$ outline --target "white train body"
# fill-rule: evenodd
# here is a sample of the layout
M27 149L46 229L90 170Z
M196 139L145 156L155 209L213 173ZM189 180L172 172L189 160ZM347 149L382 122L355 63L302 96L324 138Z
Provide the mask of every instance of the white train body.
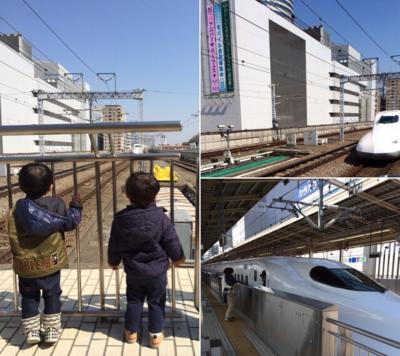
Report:
M133 144L132 153L137 154L142 154L147 153L147 148L144 144L140 144L136 143L134 145Z
M229 267L234 268L234 274L238 282L246 284L250 287L259 288L264 288L270 291L278 290L318 300L337 305L339 309L339 320L379 335L395 340L400 342L400 296L384 288L363 274L344 264L324 259L314 259L291 257L265 257L238 261L217 263L202 266L203 271L222 276L224 268ZM346 288L329 285L337 282L334 277L330 282L330 271L344 276L346 275L353 279ZM260 276L263 271L267 272L265 283ZM356 290L348 289L353 282ZM363 338L357 338L360 342ZM395 355L400 355L400 351Z
M394 159L400 157L400 111L384 111L377 114L375 118L373 129L361 138L356 148L357 154L362 157L373 159Z

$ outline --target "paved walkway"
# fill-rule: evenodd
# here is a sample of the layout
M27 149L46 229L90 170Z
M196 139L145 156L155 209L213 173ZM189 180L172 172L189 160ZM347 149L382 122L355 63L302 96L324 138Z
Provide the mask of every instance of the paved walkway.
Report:
M227 304L221 303L215 296L207 285L202 284L202 343L201 347L202 356L209 355L215 345L224 351L228 355L246 356L251 355L276 356L268 347L242 319L234 312L235 318L230 322L225 321L225 315Z
M62 316L63 331L60 339L55 346L49 347L40 345L30 346L25 343L25 338L21 331L20 317L9 318L5 317L0 317L0 352L1 356L16 355L94 356L135 355L181 355L199 355L199 315L193 304L193 294L194 272L193 268L177 268L176 273L176 287L177 309L180 313L180 317L166 318L165 327L166 338L159 350L149 349L147 335L147 317L143 317L143 330L138 343L131 345L123 342L123 318L114 319L106 318ZM82 285L83 309L99 309L98 271L94 269L84 269L82 273ZM62 271L62 294L63 310L74 310L77 300L76 270L68 269ZM12 294L12 271L0 271L0 311L12 310L13 306ZM106 308L115 308L115 275L110 269L105 272ZM124 274L121 272L121 304L123 311L126 304ZM170 304L170 290L168 287L167 313L171 311ZM169 286L171 285L169 272Z

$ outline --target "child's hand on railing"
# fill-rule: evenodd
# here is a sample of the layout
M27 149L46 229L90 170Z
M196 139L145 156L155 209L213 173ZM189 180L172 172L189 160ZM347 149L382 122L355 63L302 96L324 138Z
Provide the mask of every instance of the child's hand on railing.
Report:
M76 194L72 196L71 203L74 203L72 204L77 205L82 206L82 202L81 198L79 194Z
M184 263L186 259L184 255L180 260L172 262L172 264L176 267L177 267Z
M119 269L119 265L113 265L109 263L108 262L109 267L113 270L118 270Z

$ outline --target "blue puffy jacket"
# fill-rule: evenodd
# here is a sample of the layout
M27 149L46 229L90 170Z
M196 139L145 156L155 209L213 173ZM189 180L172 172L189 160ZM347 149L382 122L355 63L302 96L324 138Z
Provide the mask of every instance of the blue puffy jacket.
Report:
M25 198L17 201L15 206L14 215L17 225L18 234L21 235L47 236L58 231L71 231L80 223L81 217L81 209L71 205L67 212L65 217L47 210L41 207L29 198Z
M165 210L152 203L145 208L141 208L130 206L116 214L113 221L108 248L108 262L112 265L118 265L122 259L125 271L130 277L140 279L151 278L159 276L167 271L169 264L169 258L173 261L178 261L184 257L183 249L174 227L169 218L164 214Z

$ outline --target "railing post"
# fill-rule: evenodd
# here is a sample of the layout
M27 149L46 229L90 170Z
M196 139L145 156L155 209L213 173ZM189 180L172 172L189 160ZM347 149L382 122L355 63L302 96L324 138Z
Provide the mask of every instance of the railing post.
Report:
M170 219L173 226L174 224L174 166L172 158L170 161ZM175 280L175 267L172 263L171 273L172 271L171 282L172 280L171 287L171 292L172 312L175 313L176 311L176 292L175 287L176 289Z
M81 312L82 310L82 290L81 277L80 244L80 235L79 224L76 228L75 240L76 248L77 271L77 277L78 299L78 311ZM77 163L73 161L73 189L74 195L78 194L78 188L77 167Z
M200 208L200 201L199 186L200 182L199 175L200 174L199 159L197 159L196 186L196 190L195 225L195 269L194 298L194 304L196 309L199 310L200 308L200 302L201 298L200 293L200 269L201 249L201 245L199 236Z
M95 164L96 196L97 216L98 243L99 245L99 275L100 297L100 301L101 309L104 309L105 305L104 277L104 252L103 231L102 210L101 189L101 185L100 174L101 174L99 161L98 160Z
M6 166L7 182L8 202L9 209L12 209L13 205L12 189L11 176L11 168L10 164L7 164ZM13 270L13 284L14 304L14 311L17 312L18 310L19 303L18 296L18 289L17 276Z
M130 163L130 174L131 176L134 172L134 162L131 158Z
M152 175L153 175L154 164L154 160L152 158L150 161L149 173Z
M55 168L55 163L53 162L51 162L51 169L53 177L52 178L52 196L53 198L56 197L56 185Z
M112 187L113 207L113 214L114 216L117 212L117 192L116 171L116 164L114 160L112 163ZM120 309L120 282L119 269L115 269L116 287L116 298L115 305L118 310Z

